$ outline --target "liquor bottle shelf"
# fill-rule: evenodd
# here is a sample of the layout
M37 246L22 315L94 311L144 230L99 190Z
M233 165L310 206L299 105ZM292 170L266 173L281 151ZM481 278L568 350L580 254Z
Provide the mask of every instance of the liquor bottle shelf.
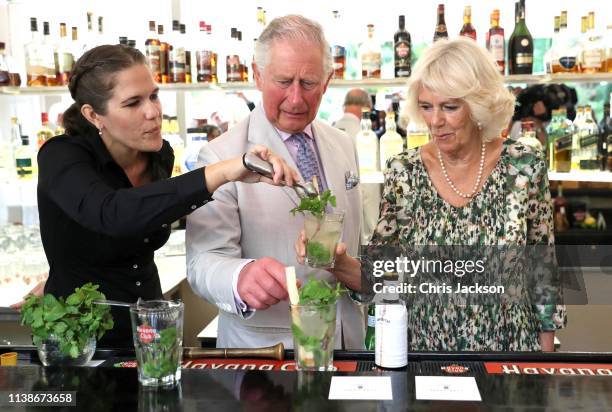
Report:
M563 74L541 75L514 75L504 76L505 84L536 84L559 83L595 83L612 81L612 73L599 73L595 74ZM201 83L179 84L160 84L160 91L192 91L215 90L252 90L256 88L255 84L251 82L247 83L237 82L233 83ZM338 88L351 88L355 87L370 88L400 88L405 86L408 78L394 78L391 79L331 80L330 87ZM67 86L27 87L5 87L0 87L0 94L9 95L54 95L68 93Z
M574 171L566 173L556 172L548 172L549 181L564 181L587 182L612 182L612 172L592 171ZM382 172L375 172L362 175L361 178L361 182L365 184L380 184L384 183L384 176Z

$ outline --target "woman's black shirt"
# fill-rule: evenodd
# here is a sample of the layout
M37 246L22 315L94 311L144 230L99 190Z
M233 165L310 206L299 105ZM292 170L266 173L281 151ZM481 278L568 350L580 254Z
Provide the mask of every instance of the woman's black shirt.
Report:
M38 188L38 202L42 242L50 267L45 293L65 297L87 282L98 284L108 299L134 302L140 297L144 299L160 299L162 294L158 273L153 259L155 250L163 246L169 236L171 223L213 199L206 189L204 170L201 168L171 179L167 178L172 170L174 158L172 148L165 140L159 153L150 153L148 172L154 182L134 188L121 167L113 159L99 136L93 134L85 136L56 136L43 145L38 154L39 175ZM98 347L132 347L132 341L129 314L127 308L111 308L116 326L98 342Z

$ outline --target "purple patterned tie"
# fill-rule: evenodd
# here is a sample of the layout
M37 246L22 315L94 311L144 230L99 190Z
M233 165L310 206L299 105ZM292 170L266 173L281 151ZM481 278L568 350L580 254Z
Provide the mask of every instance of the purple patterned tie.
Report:
M296 162L299 170L302 176L305 181L311 181L313 176L317 175L318 187L319 191L322 191L322 179L319 170L317 159L311 147L306 140L306 136L302 133L298 133L291 136L298 144L297 156Z

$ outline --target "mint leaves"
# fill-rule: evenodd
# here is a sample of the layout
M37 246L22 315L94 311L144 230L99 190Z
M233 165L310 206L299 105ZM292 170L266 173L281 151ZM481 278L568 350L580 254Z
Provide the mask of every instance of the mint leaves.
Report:
M317 280L313 278L309 278L307 282L299 289L299 305L322 305L335 304L338 298L345 290L338 281L335 288L330 285L329 283L324 280Z
M317 197L306 197L301 199L299 206L290 210L290 211L294 216L296 212L309 212L318 217L322 217L325 211L327 204L329 204L333 207L336 207L336 197L332 195L330 189L326 190Z
M173 327L162 329L159 333L160 337L159 342L146 345L146 350L141 350L143 365L142 369L145 376L152 378L161 378L176 373L179 363L181 352L181 346L177 341L177 329Z
M114 325L109 306L93 304L93 300L106 300L105 295L97 290L99 286L91 283L87 283L66 298L56 298L50 294L42 296L29 296L21 309L21 324L31 326L34 344L38 345L52 336L59 341L59 347L61 352L75 358L83 351L90 338L100 339L106 331L112 329Z

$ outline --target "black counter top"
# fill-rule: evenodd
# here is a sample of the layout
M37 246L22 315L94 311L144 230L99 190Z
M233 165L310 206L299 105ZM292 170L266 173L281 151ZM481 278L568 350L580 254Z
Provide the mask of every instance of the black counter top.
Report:
M35 353L26 349L19 349L19 365L15 367L0 367L0 395L5 398L0 405L0 410L44 410L23 405L10 409L6 405L7 393L26 393L34 391L76 391L76 406L64 410L110 411L169 411L222 410L227 412L240 410L255 411L325 411L466 410L611 410L612 404L612 360L612 354L606 353L512 353L411 353L408 367L400 371L371 370L373 357L372 352L336 352L336 360L354 360L361 365L356 372L304 372L267 370L183 369L181 385L171 390L147 390L138 386L136 369L111 367L118 359L130 359L130 354L125 352L98 351L96 357L107 360L102 367L62 368L46 368L32 363L36 361ZM415 398L415 375L445 375L444 366L457 365L464 367L463 376L475 377L483 402L422 401ZM332 376L391 376L393 401L329 401L328 396ZM508 370L517 370L509 374L493 374L490 369L502 362ZM598 371L596 375L580 374L578 367L588 368L588 363Z

